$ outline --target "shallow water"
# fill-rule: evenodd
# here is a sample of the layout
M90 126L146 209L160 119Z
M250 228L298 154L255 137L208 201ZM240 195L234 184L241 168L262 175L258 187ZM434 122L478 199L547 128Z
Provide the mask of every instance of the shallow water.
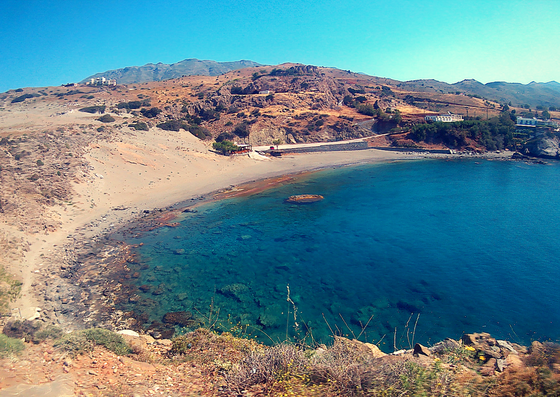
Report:
M530 165L515 162L458 160L454 161L421 161L371 165L325 171L308 176L294 183L276 187L250 197L229 199L199 207L197 213L183 214L178 228L158 228L129 243L144 243L137 251L143 263L149 267L136 282L164 292L160 295L140 294L159 303L150 309L150 319L160 319L166 312L184 310L193 312L207 323L227 329L237 325L264 342L289 339L328 342L334 332L380 344L385 351L409 347L413 341L429 344L447 337L459 338L463 332L489 332L496 336L524 344L533 339L558 340L560 336L559 278L560 198L557 191L560 180L560 165ZM286 204L283 200L292 194L323 194L323 201L307 205Z

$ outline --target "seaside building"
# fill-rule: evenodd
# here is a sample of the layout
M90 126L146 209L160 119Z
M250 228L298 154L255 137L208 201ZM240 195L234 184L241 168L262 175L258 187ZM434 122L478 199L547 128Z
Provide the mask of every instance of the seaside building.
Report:
M446 114L435 115L431 115L425 116L426 123L427 122L446 122L444 123L453 122L458 122L463 121L463 115L453 114L449 112Z
M556 121L548 119L546 120L537 119L536 117L530 118L526 118L518 116L516 124L517 127L526 127L530 128L541 127L546 127L559 128L560 124Z

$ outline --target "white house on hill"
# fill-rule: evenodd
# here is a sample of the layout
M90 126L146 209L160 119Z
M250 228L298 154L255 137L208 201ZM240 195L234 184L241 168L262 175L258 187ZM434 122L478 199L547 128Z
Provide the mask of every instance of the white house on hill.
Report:
M426 123L427 122L456 122L463 121L463 116L461 115L453 114L449 112L446 114L435 115L431 115L425 116Z

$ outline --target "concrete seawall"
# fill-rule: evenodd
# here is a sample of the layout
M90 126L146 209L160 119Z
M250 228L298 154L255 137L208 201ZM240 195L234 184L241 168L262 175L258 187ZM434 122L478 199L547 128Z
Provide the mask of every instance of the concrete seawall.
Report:
M389 151L402 152L430 153L439 154L451 154L450 149L432 150L417 148L382 147L369 146L368 142L365 141L361 142L355 142L335 144L329 144L303 147L283 148L275 152L281 152L282 154L293 153L327 152L332 151L343 151L360 150L373 149Z

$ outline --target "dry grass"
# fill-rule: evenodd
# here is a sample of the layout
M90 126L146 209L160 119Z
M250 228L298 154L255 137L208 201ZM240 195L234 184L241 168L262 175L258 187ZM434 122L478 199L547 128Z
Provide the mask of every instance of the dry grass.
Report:
M291 395L366 396L393 396L416 395L444 396L461 394L454 394L454 372L438 360L429 363L410 357L386 356L382 358L376 358L363 350L352 348L352 344L336 343L332 346L320 348L316 350L306 350L290 344L280 344L260 352L252 352L223 374L227 385L224 391L226 395L240 395L246 392L258 395Z

